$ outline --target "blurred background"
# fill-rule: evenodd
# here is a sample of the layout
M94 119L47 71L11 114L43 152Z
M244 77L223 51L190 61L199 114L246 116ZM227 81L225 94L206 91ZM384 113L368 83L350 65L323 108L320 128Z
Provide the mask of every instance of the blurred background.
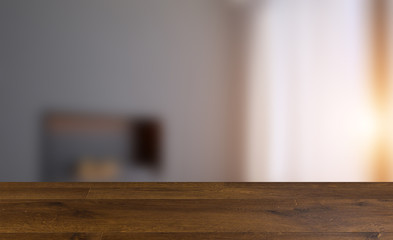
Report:
M0 181L393 181L393 90L393 49L393 0L134 0L0 0Z

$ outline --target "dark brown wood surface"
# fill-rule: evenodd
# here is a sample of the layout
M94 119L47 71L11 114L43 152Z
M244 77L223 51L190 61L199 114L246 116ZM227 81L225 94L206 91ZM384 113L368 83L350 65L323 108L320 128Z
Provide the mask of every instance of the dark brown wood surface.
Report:
M243 239L302 240L315 239L330 240L393 239L393 183L0 183L0 240L28 239L101 239L105 240L138 239Z

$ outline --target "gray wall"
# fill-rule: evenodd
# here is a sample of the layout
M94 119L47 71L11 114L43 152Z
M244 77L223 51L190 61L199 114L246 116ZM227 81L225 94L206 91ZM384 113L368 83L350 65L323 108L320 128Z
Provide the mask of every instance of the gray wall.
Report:
M231 33L230 8L225 1L213 0L110 0L0 0L0 181L40 181L40 118L45 110L72 110L123 113L137 113L152 114L162 118L166 127L165 160L162 181L204 181L237 180L231 167L234 162L229 141L231 137L231 97L233 92L231 70Z

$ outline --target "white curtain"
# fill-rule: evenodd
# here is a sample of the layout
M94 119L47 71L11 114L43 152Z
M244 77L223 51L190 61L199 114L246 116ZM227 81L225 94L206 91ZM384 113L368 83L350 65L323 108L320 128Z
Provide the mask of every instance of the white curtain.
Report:
M372 155L378 124L374 110L372 97L371 62L370 1L362 0L265 0L253 10L249 22L249 42L247 95L247 134L246 155L247 163L245 175L248 181L372 181Z

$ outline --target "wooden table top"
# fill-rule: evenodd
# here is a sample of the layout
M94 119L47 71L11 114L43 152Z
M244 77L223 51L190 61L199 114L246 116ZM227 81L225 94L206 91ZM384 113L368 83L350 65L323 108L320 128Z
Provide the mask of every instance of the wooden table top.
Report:
M174 239L267 239L302 240L315 239L330 240L393 239L393 183L0 183L0 240L30 239L90 239L94 240L149 239L155 240Z

